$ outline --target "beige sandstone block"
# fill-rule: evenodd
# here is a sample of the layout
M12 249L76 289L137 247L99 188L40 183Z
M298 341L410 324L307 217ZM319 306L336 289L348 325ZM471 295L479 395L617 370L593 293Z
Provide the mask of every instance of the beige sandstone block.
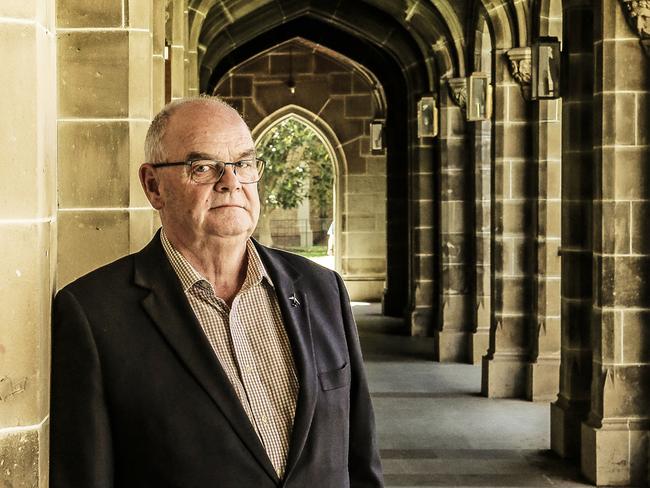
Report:
M0 45L12 47L3 51L3 68L0 73L0 84L3 88L4 107L0 121L0 138L3 142L3 163L0 167L0 217L12 219L42 217L48 216L52 212L53 193L54 147L52 143L54 135L52 124L48 124L48 117L54 118L53 105L44 102L53 99L55 85L46 83L52 79L47 70L53 66L48 62L53 42L42 29L30 24L0 24Z
M551 404L550 420L551 440L551 449L562 458L574 458L578 456L580 451L580 416L568 408L562 406L562 402L558 401Z
M139 174L138 170L145 159L144 148L144 142L149 125L149 121L131 121L129 124L129 149L130 153L129 157L128 178L127 176L129 191L128 195L130 207L145 207L149 208L150 204L145 194L139 179Z
M386 177L380 176L351 175L347 177L347 187L349 193L375 193L380 195L384 195L386 191Z
M92 2L85 0L58 0L56 12L57 24L57 28L80 28L89 27L93 28L102 27L123 27L123 0L93 0Z
M185 54L184 47L180 45L178 46L173 45L170 50L171 68L171 94L172 98L182 98L184 95L184 81L185 73L184 58Z
M131 253L139 251L148 244L157 229L154 225L154 215L155 211L153 209L149 210L144 210L130 211L129 222L129 250Z
M348 257L382 257L386 255L386 237L384 233L378 232L348 232L345 235L347 247L347 253Z
M529 318L522 315L502 315L495 311L497 328L495 336L496 352L504 352L508 354L522 354L528 348L529 340L528 338Z
M47 415L49 408L49 346L50 308L52 290L50 270L50 223L3 225L0 231L0 247L3 251L3 258L0 262L0 293L7 304L0 309L0 428L38 424Z
M622 485L627 486L641 486L647 479L647 470L648 448L643 439L648 432L629 430L623 422L614 424L605 421L600 429L584 423L582 427L581 436L581 465L583 474L593 483L602 486Z
M166 0L152 0L152 6L153 14L151 23L152 35L153 33L152 41L153 55L163 55L165 43L165 8Z
M482 359L482 394L490 398L523 398L526 392L527 372L527 364L522 360L511 358L501 358L496 353L494 358L490 359L487 356Z
M154 56L152 60L152 75L153 79L152 94L152 113L155 114L165 105L165 75L164 58L162 56Z
M345 277L344 281L350 297L351 301L376 302L381 300L383 294L384 282L383 278L371 280L356 280Z
M34 20L51 31L55 30L54 29L55 0L26 0L22 1L4 1L0 3L0 18L19 19Z
M433 282L429 281L416 281L415 286L415 303L418 305L422 305L433 306L435 298L434 295L434 289Z
M129 174L131 170L129 163L129 123L120 121L93 122L80 120L79 122L59 121L59 163L58 167L59 203L61 208L87 207L123 207L129 205Z
M128 113L131 118L141 118L147 120L152 119L152 98L151 77L152 75L151 38L150 32L130 31L128 37ZM122 63L127 64L127 60L125 58Z
M526 399L537 402L542 401L551 401L555 399L559 391L559 378L560 360L559 356L555 359L539 359L534 363L528 364L528 373Z
M151 27L152 19L152 0L122 0L124 3L124 23L125 27L128 27L140 29L148 29Z
M76 118L80 117L97 118L105 117L118 118L128 117L129 110L129 31L84 32L64 32L58 34L58 68L59 118Z
M79 212L71 211L59 212L58 221L58 265L57 288L61 288L68 283L98 267L125 255L129 253L129 218L128 209L122 211L95 211Z
M371 275L378 274L382 274L386 272L386 258L350 258L345 255L342 256L341 261L343 274L350 276L361 276L371 274Z
M2 463L0 467L0 480L1 486L11 488L43 487L48 485L39 483L43 476L42 466L47 458L47 446L43 446L40 440L42 436L37 428L28 430L12 431L4 432L0 429L0 459Z
M468 361L467 355L469 344L469 336L472 334L462 331L436 331L434 335L434 361L447 362L464 363Z
M469 355L468 360L470 364L479 365L482 363L482 359L487 353L489 346L489 330L485 329L479 329L477 332L471 335L469 345Z

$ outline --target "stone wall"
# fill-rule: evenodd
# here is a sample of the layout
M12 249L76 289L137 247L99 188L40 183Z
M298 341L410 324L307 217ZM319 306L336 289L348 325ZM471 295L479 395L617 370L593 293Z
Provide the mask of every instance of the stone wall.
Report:
M49 378L49 335L51 298L54 286L57 224L56 217L56 102L54 11L54 1L27 0L20 2L1 2L0 7L0 44L3 48L0 84L3 88L3 102L0 108L0 138L2 150L0 169L0 245L2 249L0 264L0 291L3 301L0 311L0 485L18 487L47 486L48 468Z

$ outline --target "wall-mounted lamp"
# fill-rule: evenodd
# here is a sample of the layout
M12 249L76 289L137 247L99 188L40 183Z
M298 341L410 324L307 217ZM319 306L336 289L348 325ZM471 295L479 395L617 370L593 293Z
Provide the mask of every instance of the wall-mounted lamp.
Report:
M383 122L380 120L374 120L370 122L370 144L371 154L383 154L384 148L383 132L384 132Z
M418 103L417 117L418 133L418 138L429 138L436 137L438 133L438 111L435 102L435 97L428 95L421 98Z
M492 114L492 87L490 83L490 75L483 73L476 72L471 74L468 80L467 102L466 111L466 117L468 121L480 121L489 120Z
M561 61L560 46L560 41L555 37L540 37L533 43L532 50L532 78L531 82L532 86L531 96L532 100L549 99L560 98L560 65Z

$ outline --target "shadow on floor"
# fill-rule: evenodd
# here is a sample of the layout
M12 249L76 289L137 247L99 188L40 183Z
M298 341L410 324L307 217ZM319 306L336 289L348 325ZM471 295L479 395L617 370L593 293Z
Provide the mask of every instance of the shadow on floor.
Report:
M480 396L481 367L471 365L437 363L432 360L433 342L431 338L414 338L407 336L402 320L381 316L380 304L356 304L353 309L359 330L369 383L375 409L386 487L461 487L580 487L591 486L582 479L578 469L555 456L549 449L549 404L517 400L495 400Z

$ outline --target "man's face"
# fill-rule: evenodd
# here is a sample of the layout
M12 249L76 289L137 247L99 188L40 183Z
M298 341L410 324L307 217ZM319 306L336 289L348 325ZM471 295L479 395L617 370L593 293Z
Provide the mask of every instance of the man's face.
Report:
M234 173L232 166L228 166L220 180L214 184L196 184L190 177L189 166L179 166L152 169L158 182L159 202L154 202L150 195L150 200L160 212L162 221L168 234L173 234L182 239L201 240L206 238L217 237L245 240L251 235L258 221L260 206L257 184L241 184ZM181 161L197 156L228 162L254 158L255 148L249 129L235 111L226 107L213 104L190 104L178 108L170 118L163 140L168 162Z

